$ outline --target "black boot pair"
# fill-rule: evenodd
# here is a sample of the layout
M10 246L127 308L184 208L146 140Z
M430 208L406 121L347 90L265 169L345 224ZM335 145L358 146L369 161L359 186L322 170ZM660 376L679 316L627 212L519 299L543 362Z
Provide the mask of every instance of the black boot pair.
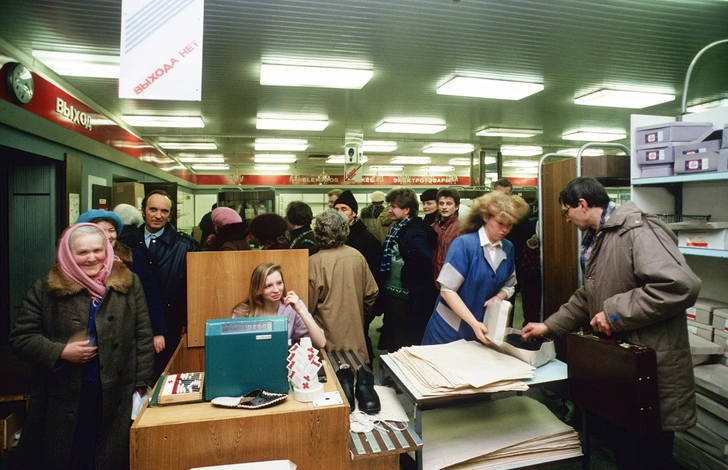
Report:
M357 379L355 384L354 372L351 368L342 366L336 374L346 397L350 405L351 412L355 411L355 397L359 407L359 410L367 414L375 414L380 412L381 408L380 400L374 388L374 377L372 372L361 366L357 372Z

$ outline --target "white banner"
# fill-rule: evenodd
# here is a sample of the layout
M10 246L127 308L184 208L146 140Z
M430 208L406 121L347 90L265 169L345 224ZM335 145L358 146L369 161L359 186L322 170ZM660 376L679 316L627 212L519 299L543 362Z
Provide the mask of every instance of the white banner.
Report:
M201 100L201 89L203 42L204 0L122 0L121 46L119 92L119 98L197 101Z

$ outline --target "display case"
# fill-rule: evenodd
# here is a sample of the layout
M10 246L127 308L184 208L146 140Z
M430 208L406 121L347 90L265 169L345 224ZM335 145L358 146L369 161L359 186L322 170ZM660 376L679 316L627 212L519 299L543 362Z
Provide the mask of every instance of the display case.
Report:
M218 191L217 204L221 207L230 207L240 214L243 221L249 222L256 216L263 213L276 212L276 192L274 188L268 186L248 188L244 188L237 186L231 186L229 187L221 187Z

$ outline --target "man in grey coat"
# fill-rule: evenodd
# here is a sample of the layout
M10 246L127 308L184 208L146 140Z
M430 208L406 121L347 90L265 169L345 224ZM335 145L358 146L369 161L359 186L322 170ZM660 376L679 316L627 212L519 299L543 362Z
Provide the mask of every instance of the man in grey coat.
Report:
M566 184L559 195L563 217L582 231L581 264L584 275L584 285L576 291L568 301L542 323L530 323L523 328L522 334L524 338L554 334L560 337L589 324L597 332L627 342L653 348L657 357L657 374L662 432L655 436L641 437L620 429L611 433L615 438L612 445L619 468L672 468L673 431L689 429L696 423L694 384L685 310L694 304L702 282L691 270L677 247L675 235L657 217L645 215L632 201L619 206L610 200L603 186L591 177L579 177Z

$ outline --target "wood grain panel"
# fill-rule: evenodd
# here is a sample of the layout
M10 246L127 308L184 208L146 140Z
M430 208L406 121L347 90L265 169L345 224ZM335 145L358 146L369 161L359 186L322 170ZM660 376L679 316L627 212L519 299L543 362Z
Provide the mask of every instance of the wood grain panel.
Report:
M287 290L294 290L305 302L308 296L308 250L253 250L249 251L219 252L203 252L187 253L188 347L204 346L205 323L208 319L229 318L234 305L243 300L248 293L250 277L255 267L264 262L271 262L281 265Z
M561 216L561 207L558 201L559 194L563 186L576 176L576 159L567 159L550 163L545 163L542 167L542 192L543 196L541 222L543 229L543 297L544 307L543 314L545 319L553 313L570 298L571 294L576 290L578 284L577 245L577 230L574 225L566 222Z

